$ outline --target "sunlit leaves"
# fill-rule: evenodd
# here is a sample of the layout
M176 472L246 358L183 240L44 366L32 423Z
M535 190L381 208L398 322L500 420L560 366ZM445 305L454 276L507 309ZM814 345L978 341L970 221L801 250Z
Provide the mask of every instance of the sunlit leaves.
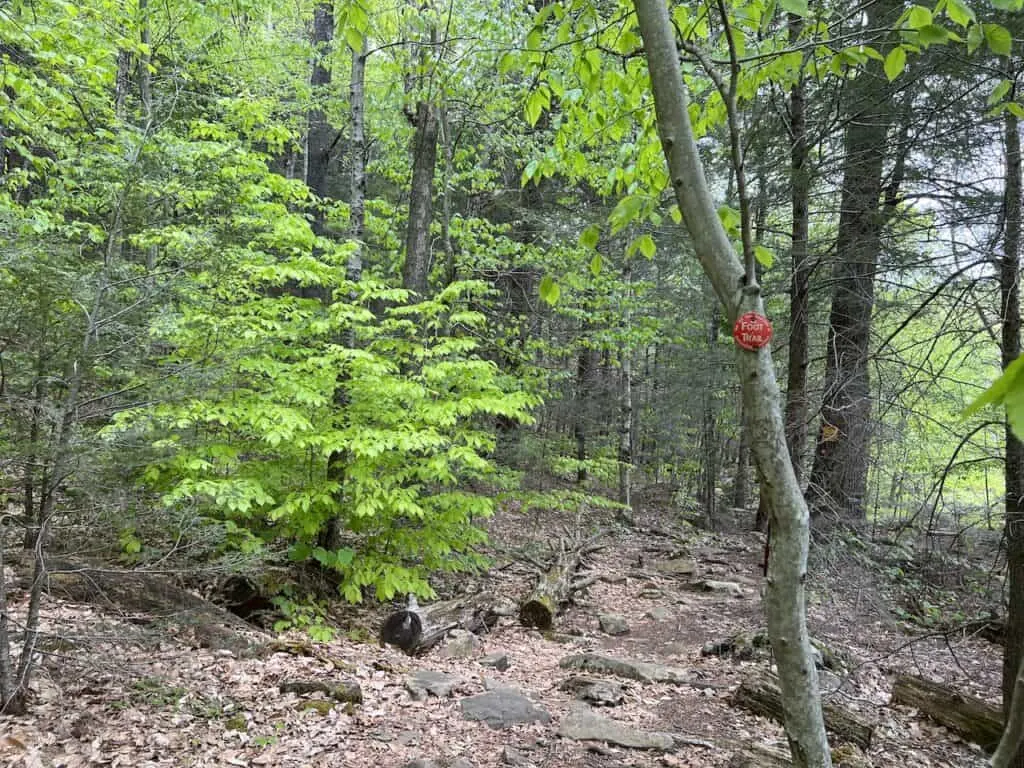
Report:
M1015 435L1024 440L1024 356L1020 356L1008 365L999 377L964 410L964 418L970 417L989 405L1004 405L1007 419Z
M886 57L884 63L884 70L887 78L891 81L895 80L903 71L906 65L906 50L901 46L895 46Z
M998 55L1005 56L1010 56L1012 49L1012 38L1010 32L1004 27L1000 25L992 23L987 23L983 25L985 41L992 52Z
M561 289L557 282L549 275L545 275L541 280L539 284L539 294L542 300L548 304L553 306L557 303L561 295Z

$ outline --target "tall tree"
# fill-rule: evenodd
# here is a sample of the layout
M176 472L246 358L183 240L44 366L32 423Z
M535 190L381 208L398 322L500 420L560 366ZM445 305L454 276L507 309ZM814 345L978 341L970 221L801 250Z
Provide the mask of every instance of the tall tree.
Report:
M778 665L787 733L795 766L819 768L832 765L824 727L817 677L807 630L804 588L809 535L809 514L787 453L785 430L770 348L766 345L755 352L737 350L737 364L743 395L744 412L750 425L755 462L768 505L775 544L770 555L765 600L769 635ZM731 322L745 311L764 311L754 264L740 262L720 221L706 181L688 111L688 96L678 57L674 28L663 0L634 0L650 73L658 130L668 167L669 179L699 260Z
M813 513L826 525L839 519L857 521L863 518L868 471L871 407L869 372L870 333L874 296L875 274L881 250L884 219L881 203L888 131L892 121L893 92L880 61L870 57L856 75L846 83L842 186L827 348L821 425L808 489ZM903 5L895 0L881 0L866 4L866 30L877 30L892 27Z

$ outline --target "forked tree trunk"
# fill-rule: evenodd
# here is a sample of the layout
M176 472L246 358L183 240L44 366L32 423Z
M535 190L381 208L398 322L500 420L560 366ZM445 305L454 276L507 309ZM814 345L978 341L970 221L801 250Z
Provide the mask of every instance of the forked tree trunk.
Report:
M777 662L786 731L797 768L823 768L832 764L825 731L816 671L806 626L805 585L809 532L809 515L788 454L784 424L770 346L755 351L737 350L737 367L743 393L743 406L751 436L751 447L769 510L774 542L770 557L765 596L768 630ZM683 80L673 26L664 0L634 0L648 63L660 138L667 161L669 178L699 260L732 323L742 311L765 311L757 284L745 285L747 276L720 221L707 184L688 113L688 97Z

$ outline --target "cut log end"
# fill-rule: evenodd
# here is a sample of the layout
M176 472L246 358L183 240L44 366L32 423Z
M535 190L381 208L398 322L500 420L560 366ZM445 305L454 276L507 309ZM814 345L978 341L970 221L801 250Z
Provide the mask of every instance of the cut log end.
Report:
M521 607L519 616L521 624L528 627L535 627L541 630L547 630L552 628L555 613L549 602L542 599L532 599L523 603Z
M403 610L394 613L388 617L381 631L381 643L393 645L408 653L414 650L418 645L422 636L423 626L421 618L414 612L407 610Z

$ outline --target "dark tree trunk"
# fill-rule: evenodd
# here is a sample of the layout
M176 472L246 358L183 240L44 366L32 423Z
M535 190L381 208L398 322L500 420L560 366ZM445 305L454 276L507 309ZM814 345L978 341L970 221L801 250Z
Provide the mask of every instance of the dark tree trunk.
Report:
M714 530L717 523L717 492L719 461L717 418L718 414L714 394L718 390L717 381L717 341L720 313L717 304L712 303L706 329L706 337L709 366L709 381L704 393L701 436L701 500L708 529Z
M886 141L892 117L892 89L888 86L881 62L871 59L847 86L846 112L848 121L844 142L843 189L833 277L834 285L828 335L821 425L808 491L812 514L818 527L827 527L839 521L857 523L864 519L869 453L871 409L869 371L869 345L875 274L879 257L884 219L881 200ZM892 22L894 0L882 0L867 7L867 29L879 29Z
M806 121L805 98L805 81L802 75L790 90L789 130L791 145L791 175L792 241L791 249L792 273L790 292L790 331L785 410L787 444L797 479L801 479L808 420L807 376L809 337L808 325L810 264L808 251L810 174L807 165L809 151ZM799 38L803 25L802 17L790 14L789 18L790 40L795 43Z
M334 27L333 4L322 2L315 5L312 38L314 57L310 80L313 98L313 105L307 114L307 147L305 180L308 187L321 201L327 197L327 174L332 144L332 130L321 104L326 97L332 78L328 63L333 41ZM313 230L316 235L323 235L325 215L322 205L317 205L314 213Z
M1024 649L1024 445L1006 425L1005 430L1005 534L1008 570L1008 607L1002 683L1004 715L1009 716L1016 678ZM1020 330L1021 326L1019 281L1021 234L1022 180L1021 153L1018 118L1007 110L1004 119L1005 130L1006 174L1004 196L1004 239L1003 256L1000 262L1000 285L1002 329L1001 340L1002 363L1004 368L1019 356L1021 349ZM1019 768L1024 767L1024 750L1019 750L1009 765Z
M593 375L595 365L594 352L585 347L579 350L577 358L577 371L575 391L575 404L573 418L573 434L576 447L577 473L577 482L581 484L587 480L587 472L584 464L587 458L587 430L590 407L590 394Z
M413 144L413 169L406 242L406 256L403 272L403 286L423 297L427 292L431 253L430 229L433 212L433 182L436 164L439 127L438 109L428 101L420 101L417 105L415 121L416 125Z

